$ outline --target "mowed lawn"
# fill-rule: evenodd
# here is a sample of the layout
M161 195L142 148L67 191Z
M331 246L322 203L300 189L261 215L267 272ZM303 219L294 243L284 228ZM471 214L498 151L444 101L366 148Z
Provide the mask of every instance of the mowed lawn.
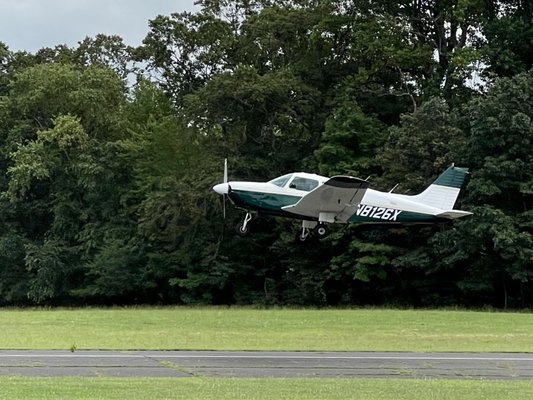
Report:
M65 400L92 399L123 400L159 399L208 400L272 400L287 399L308 400L312 399L329 400L428 400L432 399L445 400L530 400L533 392L533 381L455 381L433 380L329 379L312 378L308 379L248 379L196 378L54 378L29 378L13 377L0 379L0 399L19 400L44 399Z
M237 350L366 351L402 351L533 352L533 314L523 313L372 309L282 309L165 307L161 308L58 309L15 310L9 309L0 310L0 349L152 349Z

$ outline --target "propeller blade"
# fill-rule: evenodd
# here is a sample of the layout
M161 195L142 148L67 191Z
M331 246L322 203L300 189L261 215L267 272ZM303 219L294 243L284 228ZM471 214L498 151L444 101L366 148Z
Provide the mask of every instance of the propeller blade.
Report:
M226 217L226 195L221 196L223 197L223 218L225 221Z
M226 183L228 182L228 171L227 158L225 158L224 163L224 169L223 182ZM226 217L226 198L227 194L224 194L223 197L223 218L225 221Z
M228 182L228 174L227 157L224 161L224 173L223 182L226 183Z

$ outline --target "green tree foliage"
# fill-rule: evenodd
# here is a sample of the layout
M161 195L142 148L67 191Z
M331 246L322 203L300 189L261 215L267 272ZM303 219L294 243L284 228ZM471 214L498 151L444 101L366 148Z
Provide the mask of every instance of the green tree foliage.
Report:
M150 30L139 49L126 46L120 37L103 35L86 38L75 47L43 48L34 54L10 51L7 43L0 45L0 304L64 304L161 303L338 305L343 304L460 305L522 307L533 305L531 281L533 238L532 90L531 59L531 5L515 0L348 1L344 0L200 0L198 12L160 16L149 22ZM266 180L293 170L368 177L375 187L412 194L421 190L452 162L471 168L471 176L459 206L475 215L444 226L333 226L328 238L302 246L293 241L300 222L265 217L252 222L252 237L238 238L232 228L243 215L229 206L223 220L222 201L210 188L222 180L223 158L229 159L230 179ZM485 82L477 93L471 81L483 76Z
M116 35L110 36L99 34L92 38L87 36L72 53L72 61L76 64L84 67L95 66L105 66L111 69L123 80L127 79L129 74L134 72L131 56L132 48L124 44L122 38Z
M473 210L474 216L456 224L450 229L440 232L430 239L428 247L416 250L397 260L397 264L428 268L440 277L445 270L456 278L448 283L448 290L455 293L455 299L459 298L466 302L479 305L489 303L504 307L510 306L519 307L528 304L532 300L528 294L531 286L532 249L531 212L532 203L531 180L532 143L531 116L532 111L530 95L532 78L530 74L520 74L511 79L502 79L483 97L469 103L461 113L462 122L456 124L464 130L466 143L458 153L471 168L472 173L462 205Z
M497 5L494 11L490 14L484 27L483 32L487 39L487 41L483 47L483 51L488 60L488 70L500 77L504 76L511 77L519 73L528 71L533 65L533 56L531 52L531 45L533 38L533 7L531 3L527 1L515 0L502 0L494 3Z
M309 124L306 120L312 114L314 99L318 97L318 93L303 83L289 71L277 71L261 76L251 67L238 67L233 73L222 74L214 78L203 88L186 98L186 110L194 125L200 130L206 129L206 133L213 135L220 142L222 153L242 153L248 171L256 170L255 175L265 170L265 158L276 158L279 163L279 171L298 162L303 156L297 149L313 146ZM248 157L246 156L260 153L261 157Z
M490 243L488 247L494 254L492 258L493 271L499 271L506 304L508 293L507 284L528 284L531 279L530 270L533 265L532 252L533 238L530 224L533 204L532 177L533 170L532 143L533 131L531 121L533 117L533 104L531 98L531 90L533 83L533 74L519 74L511 79L500 80L485 97L471 103L468 109L469 120L466 129L469 134L467 146L468 161L474 170L468 189L468 199L470 203L480 202L479 216L482 221L488 219L492 227L488 231ZM523 295L515 294L513 301L524 301ZM474 224L478 218L474 218L469 224ZM470 253L469 260L476 256Z
M366 115L356 103L349 99L340 104L333 114L326 122L325 129L320 147L315 152L315 156L319 162L319 168L321 173L329 176L346 174L354 176L367 176L382 172L377 162L376 152L383 145L385 138L385 128L377 119Z
M123 199L128 203L128 212L135 216L139 243L143 246L145 284L149 283L161 301L181 301L188 302L194 299L209 302L213 290L224 284L218 281L221 272L216 266L217 249L221 241L218 230L213 227L214 222L210 218L220 218L218 200L211 193L212 182L217 181L221 166L205 154L210 147L206 137L198 135L181 120L175 117L172 104L160 89L147 82L141 82L135 92L135 99L126 108L130 136L120 142L121 151L120 156L132 168L133 180L129 191ZM225 266L221 264L220 269L225 270Z
M27 240L16 231L7 229L6 217L9 212L7 208L3 210L2 224L5 233L0 238L0 294L1 304L6 305L23 305L27 303L28 299L27 295L30 290L30 275L27 271L25 261Z
M413 194L422 189L443 170L454 162L463 162L458 157L465 144L465 135L458 126L457 117L451 114L448 105L441 99L434 98L427 101L413 113L402 115L400 125L390 127L388 138L379 157L379 163L385 171L385 177L388 185L400 184L399 190Z
M71 65L54 63L32 66L17 74L10 91L11 126L8 132L4 151L11 150L6 161L8 180L5 195L17 212L8 223L29 239L24 260L31 278L28 296L38 302L64 298L83 281L85 257L94 255L104 243L103 232L109 235L114 230L109 226L120 221L115 215L120 197L120 182L126 172L116 166L112 142L121 135L120 121L121 105L125 100L123 82L107 68L96 67L80 70ZM21 218L23 223L14 223Z

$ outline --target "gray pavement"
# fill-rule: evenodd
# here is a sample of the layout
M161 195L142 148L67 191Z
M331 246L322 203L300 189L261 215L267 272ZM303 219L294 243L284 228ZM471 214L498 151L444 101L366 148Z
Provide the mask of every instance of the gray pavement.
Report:
M431 378L464 379L533 379L533 354L499 353L385 353L363 352L223 352L201 351L0 351L0 376L99 376L122 377L180 377L203 376L234 377L340 377L363 378Z

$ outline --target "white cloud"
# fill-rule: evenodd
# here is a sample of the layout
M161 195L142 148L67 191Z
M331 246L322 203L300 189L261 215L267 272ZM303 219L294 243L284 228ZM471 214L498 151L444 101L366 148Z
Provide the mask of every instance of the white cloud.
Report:
M127 44L136 46L140 44L148 31L148 21L160 14L167 15L173 12L192 11L197 9L193 0L16 0L0 0L0 41L6 43L11 50L23 50L34 52L44 47L53 47L60 44L74 46L87 36L94 36L99 33L111 35L115 34L121 36Z

